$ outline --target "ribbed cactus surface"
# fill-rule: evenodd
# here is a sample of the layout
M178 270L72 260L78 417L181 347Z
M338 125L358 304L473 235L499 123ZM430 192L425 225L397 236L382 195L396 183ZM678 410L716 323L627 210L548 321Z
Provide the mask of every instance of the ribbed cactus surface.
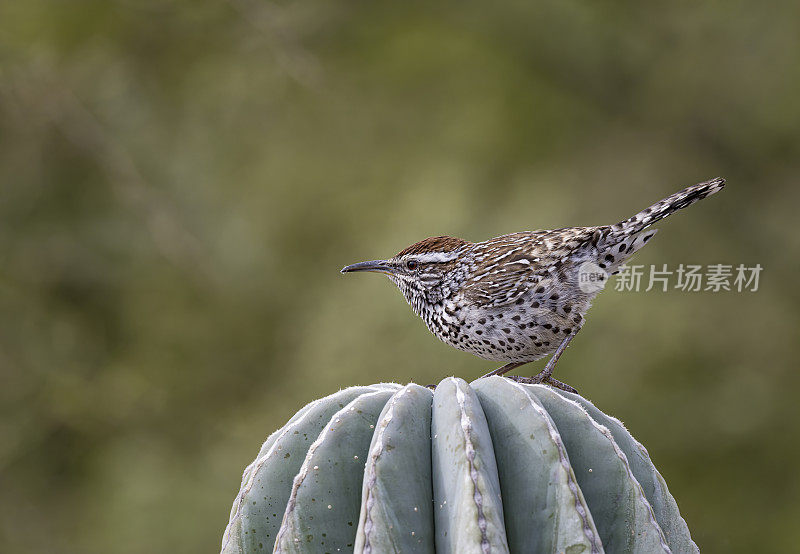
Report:
M306 405L285 426L267 438L254 462L246 468L223 539L222 553L280 552L439 553L615 553L698 552L675 502L643 446L635 440L618 420L606 415L582 397L540 385L522 385L498 376L467 383L458 378L446 378L433 391L417 385L380 384L346 389Z

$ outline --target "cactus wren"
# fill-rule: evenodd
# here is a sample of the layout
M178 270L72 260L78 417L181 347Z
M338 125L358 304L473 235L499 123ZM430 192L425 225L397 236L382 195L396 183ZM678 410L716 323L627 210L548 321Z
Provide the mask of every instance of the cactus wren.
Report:
M475 243L448 236L431 237L411 245L389 259L363 262L344 267L341 272L370 271L384 273L397 285L412 308L425 322L430 331L440 339L454 347L482 358L507 364L485 375L501 375L522 365L553 354L543 370L533 378L512 376L514 380L529 383L545 383L575 393L573 388L553 378L552 372L560 356L584 323L584 317L601 286L587 286L580 275L588 268L597 268L600 282L619 271L620 267L656 233L655 229L644 231L652 224L722 189L725 183L721 177L686 188L656 203L628 219L609 226L567 228L514 233Z

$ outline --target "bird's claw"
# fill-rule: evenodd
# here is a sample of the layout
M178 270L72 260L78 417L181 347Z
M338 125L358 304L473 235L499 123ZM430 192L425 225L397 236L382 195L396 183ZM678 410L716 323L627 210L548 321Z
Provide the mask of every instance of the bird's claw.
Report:
M568 392L575 394L579 394L577 390L571 386L567 384L557 380L552 377L548 377L545 381L545 383L555 388Z
M503 375L507 378L518 383L527 384L538 384L542 381L534 377L526 377L514 375Z
M527 377L512 375L506 375L505 377L516 382L524 384L545 384L564 391L578 394L577 390L569 385L558 380L551 376L543 377L539 376Z

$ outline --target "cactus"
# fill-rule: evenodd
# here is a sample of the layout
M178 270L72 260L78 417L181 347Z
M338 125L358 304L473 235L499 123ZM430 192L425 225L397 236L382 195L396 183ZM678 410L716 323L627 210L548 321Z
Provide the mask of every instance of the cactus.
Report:
M496 376L469 383L453 377L444 379L433 391L417 385L382 384L348 388L309 404L266 440L254 462L245 471L222 542L222 554L261 552L301 553L342 552L376 553L599 552L651 553L656 552L699 553L665 483L644 449L615 418L606 415L582 397L540 385L524 385Z

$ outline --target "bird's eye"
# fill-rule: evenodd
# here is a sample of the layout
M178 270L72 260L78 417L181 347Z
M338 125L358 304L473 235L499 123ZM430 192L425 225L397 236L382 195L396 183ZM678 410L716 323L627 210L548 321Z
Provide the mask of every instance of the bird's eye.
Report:
M410 260L406 262L406 265L409 270L413 270L417 268L419 263L413 260Z

